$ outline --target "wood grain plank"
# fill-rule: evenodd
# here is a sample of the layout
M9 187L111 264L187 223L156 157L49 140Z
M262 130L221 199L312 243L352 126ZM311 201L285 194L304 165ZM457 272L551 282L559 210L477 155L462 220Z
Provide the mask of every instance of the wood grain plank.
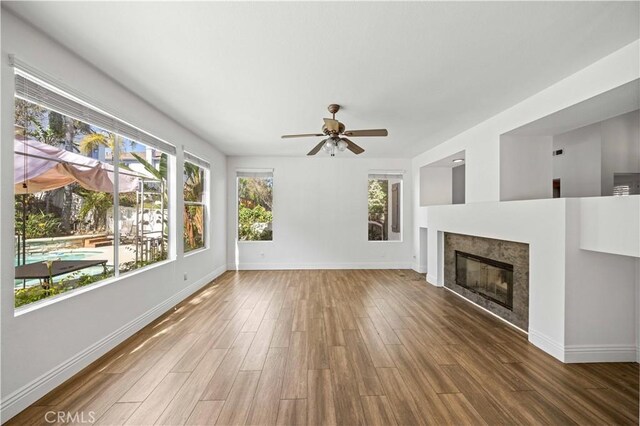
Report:
M127 420L125 424L131 425L154 424L175 395L186 381L190 373L168 373L165 377L131 416Z
M198 401L185 424L188 425L196 425L200 426L205 425L215 425L224 405L224 401Z
M395 367L395 366L383 342L369 318L358 318L357 323L363 340L367 347L373 363L375 367L379 368L390 367Z
M462 393L453 393L451 394L438 394L439 398L447 408L450 414L453 418L453 424L476 425L487 425L487 423L477 411L473 407Z
M323 310L324 326L326 334L327 344L329 346L344 346L345 344L344 336L342 330L343 329L338 312L337 308L333 307L325 307Z
M246 421L259 379L260 375L260 371L240 371L226 400L222 410L216 422L217 425L242 425Z
M225 400L230 392L237 374L243 362L247 352L254 338L255 333L240 333L213 376L205 389L201 398L203 400Z
M188 379L162 413L156 424L166 425L184 424L190 416L192 411L197 404L214 374L222 363L225 357L227 350L223 349L210 349L205 355L191 374Z
M396 368L378 368L377 370L386 395L391 405L398 424L403 425L421 425L425 424L420 415L418 409L411 393L404 382L400 374Z
M289 347L291 335L291 333L293 326L293 314L294 310L291 308L283 308L277 321L271 342L270 347Z
M93 424L104 426L113 426L126 424L126 422L130 417L137 409L142 403L133 402L135 403L116 403L112 405L99 420Z
M307 425L307 399L287 400L282 399L280 402L277 420L276 424L279 426L300 426Z
M362 340L358 331L354 330L345 330L345 335L348 352L358 385L360 395L383 395L383 389L377 374L377 372L366 346Z
M373 426L380 426L397 425L391 406L386 396L362 396L361 400L366 420L366 424Z
M203 338L203 335L190 334L186 334L177 344L161 357L162 358L140 378L120 399L119 402L142 402L148 397L153 390L165 377L170 372L174 366L198 340Z
M271 348L268 353L257 388L256 395L253 402L247 423L249 425L272 425L276 424L278 413L279 403L281 395L288 350L285 348Z
M276 323L276 320L270 319L264 319L258 330L246 355L241 370L261 370L266 359Z
M327 368L320 370L308 370L308 391L307 406L308 424L313 425L337 425L334 402L334 398L331 380L331 373Z
M337 423L343 425L364 425L366 423L360 399L358 382L347 354L347 349L343 346L334 346L329 348L331 379L335 402L336 418Z
M284 377L281 398L289 400L298 399L303 399L307 397L308 360L307 355L308 351L307 332L292 332L291 345L289 349L286 367Z
M323 369L329 368L328 359L328 348L323 319L321 318L309 318L307 326L308 331L307 334L308 338L307 347L307 361L310 370Z

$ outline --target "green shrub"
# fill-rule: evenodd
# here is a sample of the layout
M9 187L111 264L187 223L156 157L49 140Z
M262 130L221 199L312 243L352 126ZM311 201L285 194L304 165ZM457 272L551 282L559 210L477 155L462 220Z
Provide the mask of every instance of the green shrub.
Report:
M27 215L26 226L26 239L37 238L41 238L54 237L60 235L61 220L53 214L40 211L36 213L31 213ZM22 230L22 216L16 212L16 220L15 224L17 233L21 234Z
M272 240L272 231L269 227L273 218L272 212L267 210L260 205L250 208L240 204L239 207L239 240Z

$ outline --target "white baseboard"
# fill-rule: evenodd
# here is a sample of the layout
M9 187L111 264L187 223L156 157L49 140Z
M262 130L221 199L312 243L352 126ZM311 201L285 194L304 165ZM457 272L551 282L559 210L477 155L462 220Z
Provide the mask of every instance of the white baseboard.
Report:
M425 265L413 264L413 265L412 269L417 272L422 274L426 274L427 272L427 265Z
M440 286L442 285L438 284L438 277L434 275L427 273L426 280L431 284L435 286Z
M0 403L1 423L5 422L17 414L83 369L147 325L164 313L219 276L227 270L225 264L191 284L172 296L77 354L47 372L36 379L5 397Z
M412 262L371 262L367 263L241 263L237 265L233 263L227 265L227 270L309 270L332 269L412 269Z
M559 360L565 363L565 349L564 345L558 343L544 334L534 330L530 328L528 335L529 342Z
M566 363L580 363L603 362L637 362L637 347L634 345L567 345L564 350Z

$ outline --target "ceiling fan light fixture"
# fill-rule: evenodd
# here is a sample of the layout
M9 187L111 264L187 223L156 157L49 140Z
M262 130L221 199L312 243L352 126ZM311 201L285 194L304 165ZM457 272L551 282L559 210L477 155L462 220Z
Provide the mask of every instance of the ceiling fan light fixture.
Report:
M342 152L348 150L357 155L362 154L365 150L347 138L341 138L341 136L356 137L381 137L388 136L388 131L384 129L352 130L347 130L344 124L335 119L335 115L340 109L340 105L332 104L327 107L333 118L324 118L324 124L322 128L322 133L316 134L313 133L303 134L283 135L282 138L312 137L317 136L326 136L329 138L319 142L307 155L310 156L316 155L321 149L334 157L337 151Z

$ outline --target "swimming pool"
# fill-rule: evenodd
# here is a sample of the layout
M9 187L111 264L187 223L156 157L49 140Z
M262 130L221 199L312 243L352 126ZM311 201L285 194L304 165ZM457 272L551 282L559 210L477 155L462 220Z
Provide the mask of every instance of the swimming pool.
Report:
M48 261L49 260L81 260L93 258L104 258L104 252L97 250L79 250L75 251L67 250L60 250L44 253L28 253L26 257L26 264ZM14 280L14 287L16 288L29 287L35 285L39 285L40 281L36 279L30 279L28 280ZM101 266L93 266L95 267L86 268L81 271L81 274L92 275L100 274L104 272L104 268ZM55 280L56 281L67 277L75 273L61 275L56 277ZM18 258L17 255L14 259L14 266L18 266ZM22 259L20 259L20 264L22 264Z
M51 260L83 260L88 257L103 254L99 251L84 250L82 251L55 251L44 253L35 253L27 254L26 259L26 264ZM18 266L18 257L16 256L14 260L14 266Z

